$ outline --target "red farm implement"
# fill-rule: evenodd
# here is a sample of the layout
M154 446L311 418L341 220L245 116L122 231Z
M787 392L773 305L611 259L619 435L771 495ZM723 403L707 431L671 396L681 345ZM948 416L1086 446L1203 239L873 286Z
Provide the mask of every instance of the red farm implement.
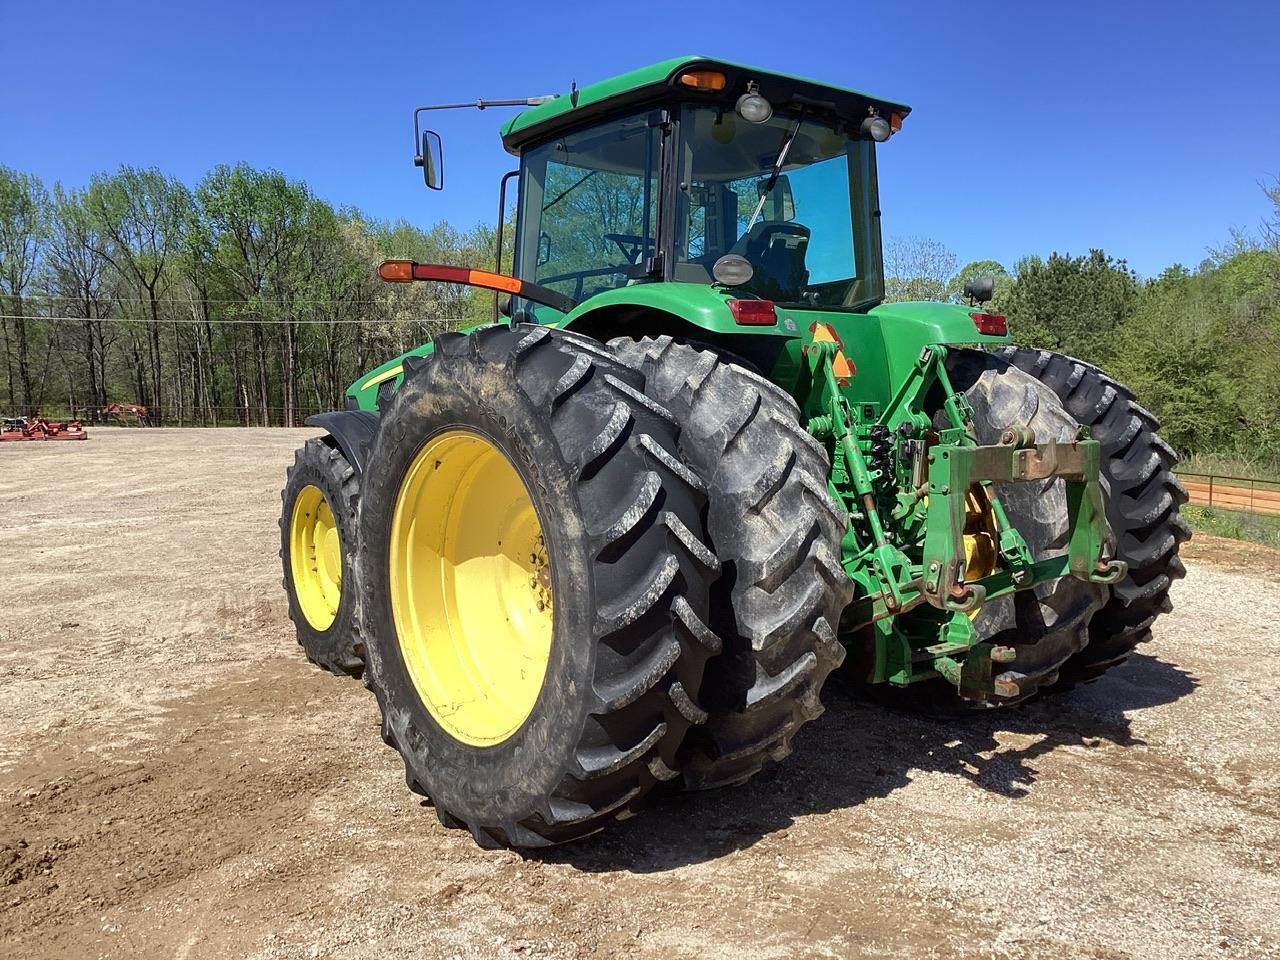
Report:
M146 426L150 424L150 416L148 407L136 404L123 402L113 402L97 410L98 418L103 421L114 420L123 425L134 423L139 426Z
M65 422L48 420L42 417L5 418L0 433L0 442L68 440L87 440L87 433L80 421L74 420Z

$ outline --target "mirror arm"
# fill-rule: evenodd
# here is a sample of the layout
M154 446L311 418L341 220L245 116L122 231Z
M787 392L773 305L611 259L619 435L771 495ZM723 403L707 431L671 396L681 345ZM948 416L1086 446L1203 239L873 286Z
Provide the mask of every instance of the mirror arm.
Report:
M480 99L470 102L418 106L414 111L414 143L415 157L421 141L420 126L420 116L423 112L439 110L462 109L475 109L482 110L492 107L535 106L555 100L560 95L546 95L523 99L493 100Z

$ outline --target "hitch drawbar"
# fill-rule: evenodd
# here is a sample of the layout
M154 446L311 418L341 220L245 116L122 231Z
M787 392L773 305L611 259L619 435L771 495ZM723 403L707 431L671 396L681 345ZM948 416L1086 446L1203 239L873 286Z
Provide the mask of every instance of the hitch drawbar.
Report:
M1107 557L1109 534L1099 480L1100 444L1084 432L1074 441L1037 443L1030 429L1006 429L1000 444L985 446L947 444L931 447L928 456L928 503L923 560L924 571L923 590L927 603L947 611L969 611L998 596L1067 574L1081 580L1110 584L1121 580L1127 571L1125 562ZM1065 481L1071 537L1066 555L1033 562L1027 554L996 573L975 582L964 582L965 495L973 483L1042 480L1057 476Z

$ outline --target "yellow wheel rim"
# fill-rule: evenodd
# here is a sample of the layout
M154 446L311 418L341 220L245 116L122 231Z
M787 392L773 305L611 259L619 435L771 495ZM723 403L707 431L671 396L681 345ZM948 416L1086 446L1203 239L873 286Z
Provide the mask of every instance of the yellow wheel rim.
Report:
M537 513L525 485L501 450L470 431L447 431L429 440L411 463L397 497L392 519L389 558L392 611L400 652L417 693L432 717L454 738L469 745L486 746L502 743L518 730L531 713L542 688L551 647L553 618L550 563Z
M301 490L296 499L290 520L290 557L295 596L305 618L314 629L321 632L329 629L335 620L341 599L342 573L342 549L336 521L322 491L314 485L308 485Z
M972 582L990 575L996 571L998 556L998 529L990 499L984 487L976 485L971 487L966 497L966 520L963 535L965 558L965 581ZM978 609L968 613L971 619L977 616Z

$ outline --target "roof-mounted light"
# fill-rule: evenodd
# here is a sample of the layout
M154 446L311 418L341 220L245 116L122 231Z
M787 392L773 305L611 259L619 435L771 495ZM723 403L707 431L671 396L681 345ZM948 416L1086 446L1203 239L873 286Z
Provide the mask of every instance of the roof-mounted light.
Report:
M860 133L863 138L868 138L878 142L883 142L887 140L893 131L890 121L880 116L876 108L871 107L867 118L863 120L860 129Z
M772 107L769 101L759 93L759 87L757 81L748 81L747 90L737 101L735 107L736 113L744 119L752 123L763 123L768 121L772 115Z

